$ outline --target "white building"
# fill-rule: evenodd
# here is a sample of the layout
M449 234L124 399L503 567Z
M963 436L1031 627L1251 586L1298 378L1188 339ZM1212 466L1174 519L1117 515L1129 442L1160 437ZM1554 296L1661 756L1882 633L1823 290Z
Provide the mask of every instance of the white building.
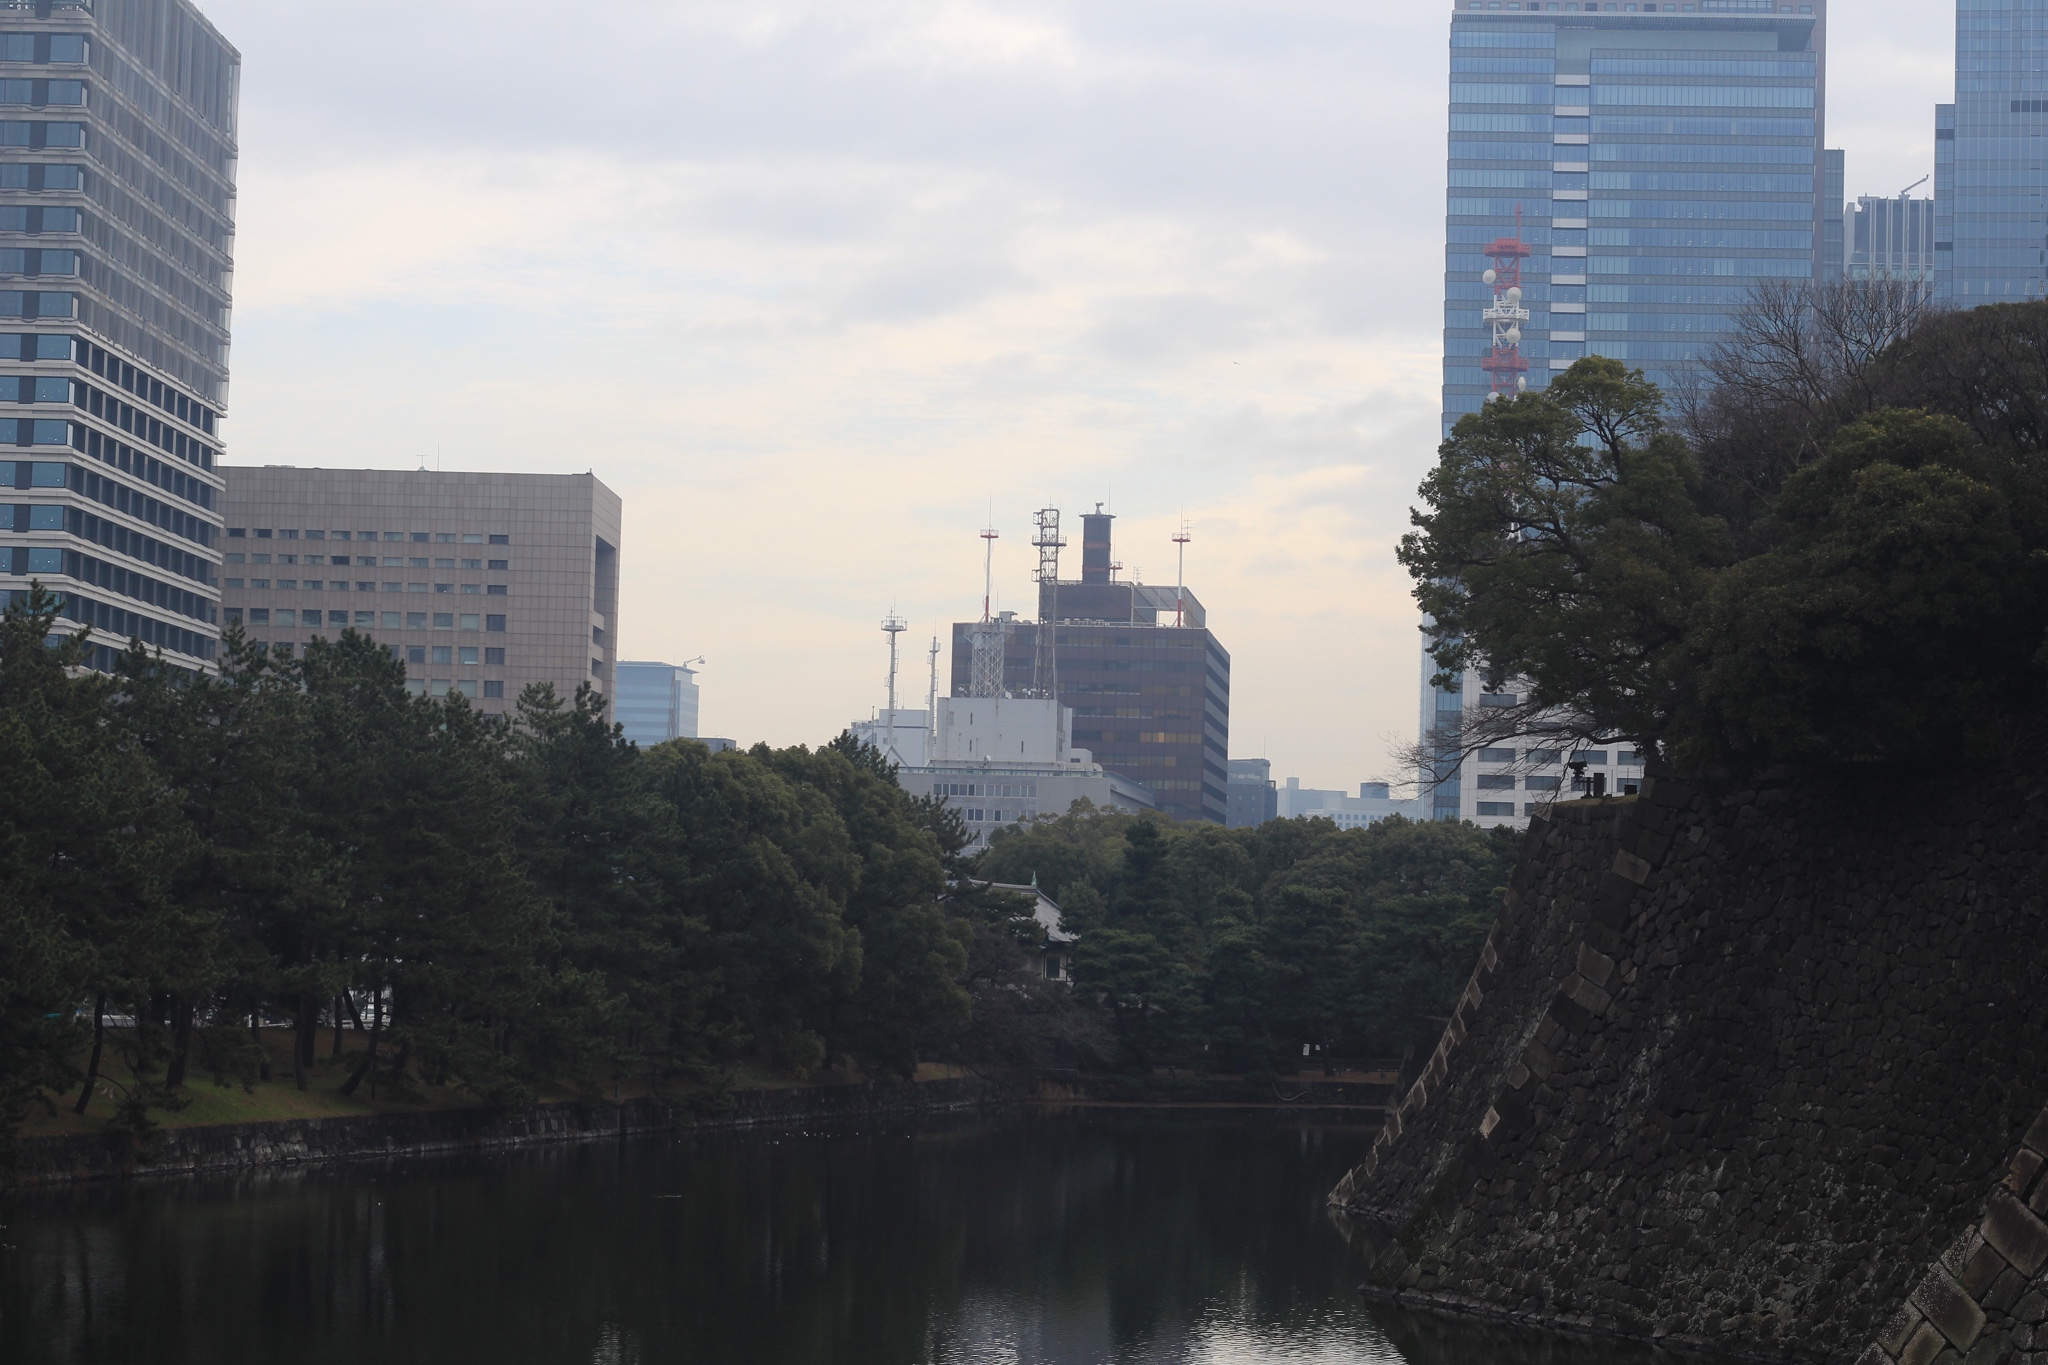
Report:
M1421 658L1420 742L1424 758L1419 774L1420 808L1430 819L1469 820L1484 827L1506 825L1522 829L1541 804L1588 794L1575 788L1571 764L1584 763L1585 782L1616 796L1639 790L1644 775L1643 756L1631 745L1609 742L1567 750L1548 742L1505 739L1464 759L1457 749L1466 711L1515 706L1521 698L1516 693L1486 693L1475 674L1462 675L1453 690L1436 687L1431 681L1437 666L1424 647Z
M974 836L973 848L983 847L996 829L1041 815L1060 815L1083 797L1097 806L1136 811L1157 809L1151 790L1094 762L1090 751L1072 747L1072 710L1050 699L1002 697L938 698L936 725L926 710L882 710L874 719L852 723L851 732L896 762L899 785L914 795L936 795L960 810Z
M1332 819L1342 829L1363 828L1391 815L1399 815L1412 820L1419 818L1420 802L1391 798L1388 783L1362 782L1356 797L1344 791L1303 788L1298 779L1289 777L1277 793L1277 818L1318 817Z

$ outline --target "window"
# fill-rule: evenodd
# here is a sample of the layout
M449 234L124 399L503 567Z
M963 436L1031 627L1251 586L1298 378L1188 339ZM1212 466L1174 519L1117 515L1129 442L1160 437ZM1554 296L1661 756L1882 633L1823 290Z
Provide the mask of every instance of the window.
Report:
M463 559L461 562L461 567L466 570L477 570L482 568L482 561L479 559Z
M425 557L411 557L408 562L408 567L419 568L425 568L429 567L429 559Z
M1516 706L1519 702L1518 694L1492 693L1484 693L1479 698L1480 707L1503 708Z
M405 661L410 664L426 664L426 646L420 645L406 645L405 650Z
M485 628L487 632L504 632L507 628L506 623L507 619L505 615L494 614L485 616Z
M481 595L482 591L482 585L471 583L466 583L461 586L461 592L466 595Z
M422 696L426 695L427 681L422 679L408 679L406 683L407 692L415 696Z
M407 629L425 629L427 625L427 614L423 612L405 612L406 624Z
M270 579L264 578L257 578L250 580L250 586L255 589L269 589L271 585Z
M505 649L501 647L486 647L485 652L485 661L486 665L501 666L505 664Z
M451 646L433 646L431 652L431 661L436 664L449 664L453 663L452 650Z
M461 537L461 543L468 544L479 544L483 543L483 535L479 533L464 533Z
M449 583L435 583L433 586L433 591L438 594L452 594L454 590L454 585Z
M488 568L493 571L509 571L509 560L495 559L488 562Z
M246 538L246 528L228 528L225 534L230 538Z
M328 533L332 539L340 541L350 541L352 538L352 533L345 530L334 530Z
M1541 765L1555 765L1561 761L1561 751L1546 749L1532 749L1527 752L1527 757L1530 762Z
M509 535L501 534L493 534L489 536L489 543L495 545L509 545Z
M1476 787L1481 791L1498 790L1513 790L1516 785L1516 778L1511 774L1479 774L1476 779Z
M374 592L377 586L374 582L362 581L356 581L355 587L357 591L364 592Z
M376 613L372 611L355 611L354 616L354 625L360 629L368 629L374 627Z
M456 539L455 533L435 533L434 538L435 542L440 543L453 543Z
M459 617L460 630L473 631L479 629L479 615L472 613L461 613Z
M475 665L479 663L479 648L474 646L461 646L459 662L466 665Z
M270 611L266 608L251 608L249 612L249 621L251 625L263 625L267 626L270 622Z
M433 562L433 567L438 568L452 569L456 567L456 561L452 558L436 558Z
M386 611L381 613L381 629L399 629L401 625L401 613L393 611Z
M1478 751L1476 757L1479 762L1488 763L1510 763L1515 761L1515 751L1510 748L1486 748Z
M413 593L424 594L428 592L428 584L421 582L407 582L404 590L408 593Z
M349 623L349 612L345 611L329 611L328 616L328 622L331 627L346 627Z
M487 586L486 595L508 595L508 590L506 585L502 584L493 584Z
M240 589L244 587L244 580L241 578L226 578L224 581L224 587L231 589Z
M448 695L451 683L447 680L437 679L431 681L428 695L439 698Z
M421 532L412 532L410 536L411 541L417 543L428 543L430 534Z
M1604 766L1607 762L1607 753L1603 751L1579 751L1572 754L1572 762L1582 762L1594 766Z
M1481 817L1510 817L1516 814L1515 802L1495 802L1481 801L1476 804L1476 814Z
M433 613L433 629L455 629L454 617L452 613Z
M1533 791L1556 791L1560 789L1561 778L1552 774L1551 776L1531 776L1526 779L1526 789Z
M456 691L467 698L474 699L479 696L477 680L461 680L456 683Z
M488 699L502 699L504 695L504 682L500 680L490 680L483 683L483 698Z
M1644 758L1640 752L1628 750L1621 750L1615 754L1615 762L1620 765L1642 766Z
M242 564L246 562L246 557L244 553L240 552L230 552L225 555L225 562L231 564Z
M384 542L399 542L404 540L404 532L386 531L381 534ZM364 539L375 539L376 537L370 533L365 533Z

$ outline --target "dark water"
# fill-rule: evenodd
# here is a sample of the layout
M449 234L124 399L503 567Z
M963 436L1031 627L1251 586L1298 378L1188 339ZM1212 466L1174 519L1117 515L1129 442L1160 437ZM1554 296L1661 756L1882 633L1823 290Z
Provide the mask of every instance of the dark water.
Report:
M790 1365L1150 1365L1154 1362L1472 1365L1643 1360L1395 1315L1356 1297L1360 1266L1321 1208L1327 1190L1370 1141L1370 1129L1276 1118L1079 1109L842 1130L639 1142L396 1164L353 1164L280 1175L25 1194L0 1201L0 1362L278 1365L282 1362L489 1362L493 1365L654 1365L655 1361Z

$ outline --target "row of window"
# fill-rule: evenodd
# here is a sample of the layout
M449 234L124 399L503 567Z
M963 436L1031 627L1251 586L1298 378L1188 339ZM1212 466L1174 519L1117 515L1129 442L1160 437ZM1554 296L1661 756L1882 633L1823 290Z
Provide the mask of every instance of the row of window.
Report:
M951 796L978 798L1004 798L1037 799L1036 783L1029 783L933 782L930 788L931 795L946 797Z
M0 62L59 63L82 64L88 60L88 40L80 33L40 33L0 33Z
M97 430L86 430L83 447L87 455L144 481L174 496L208 510L215 506L216 488L203 480ZM211 452L200 446L201 453L206 456L207 467L211 468Z
M81 211L75 207L32 205L0 205L0 231L32 235L81 233Z
M76 276L79 272L79 253L68 249L40 249L0 248L0 274L39 276Z
M274 556L276 563L284 565L304 564L310 566L350 566L352 560L357 567L375 567L379 566L379 557L374 555L305 555L282 553ZM381 559L382 567L398 567L454 569L459 566L456 558L401 557L388 556ZM273 555L266 553L248 553L236 551L225 554L226 563L233 564L267 565L273 563ZM478 570L485 568L486 560L479 558L465 558L460 561L461 569ZM509 559L490 559L487 564L491 571L509 570Z
M224 580L224 588L235 590L321 591L324 581L328 591L341 592L350 590L352 581L356 592L374 592L379 590L379 582L362 580L280 579L231 577ZM442 583L404 583L386 581L381 583L382 592L453 594L458 590L458 585ZM466 583L459 586L461 595L509 596L507 585L497 584L485 585Z
M85 167L70 163L18 162L0 162L0 190L57 191L80 191L84 189Z
M1687 3L1638 3L1634 0L1584 0L1583 5L1577 0L1463 0L1460 7L1467 10L1549 12L1659 13L1754 14L1793 14L1795 6L1774 0L1693 0ZM1797 13L1807 16L1815 14L1811 3L1797 6Z
M1546 765L1557 765L1564 762L1563 751L1556 749L1530 749L1522 752L1523 761ZM1511 763L1517 761L1516 752L1513 748L1493 747L1478 750L1475 756L1481 763ZM1582 762L1592 766L1604 766L1608 763L1609 751L1573 751L1570 762ZM1618 765L1641 765L1643 761L1640 752L1628 750L1614 751L1614 762Z
M46 504L0 505L13 532L62 531L201 583L211 585L214 568L209 560L77 508Z
M77 342L76 360L94 373L139 399L210 435L215 434L218 414L206 404L179 391L93 343L80 338ZM209 452L204 460L194 460L212 468L212 456Z
M211 636L75 593L62 594L62 612L66 618L91 627L104 637L122 641L140 639L144 644L178 652L194 658L210 661L217 656L217 641ZM20 595L9 593L10 600L16 600Z
M209 547L214 543L215 529L210 522L162 502L117 480L77 466L53 466L60 470L69 469L69 482L73 490L107 506L148 523L176 536Z
M85 127L81 123L43 120L0 120L0 146L37 149L54 148L74 148L81 149L85 147Z
M74 294L67 292L5 290L0 292L0 317L13 318L43 318L66 319L74 317L76 313Z
M241 528L231 527L226 529L227 538L234 539L244 538L296 540L303 539L316 541L333 539L337 541L390 542L510 545L510 534L459 533L441 532L360 531L304 529Z
M327 614L328 623L335 626L352 625L359 629L406 630L457 630L502 633L507 631L507 616L502 614L438 613L358 610L352 613L331 610ZM312 608L297 609L230 606L224 609L226 621L245 620L250 626L291 625L318 626L321 622L322 612Z
M24 79L0 79L0 105L18 105L34 107L82 107L88 103L86 83L78 80Z
M204 622L215 620L211 597L187 591L145 575L73 550L50 547L17 547L0 550L0 565L5 565L5 571L17 575L60 574Z

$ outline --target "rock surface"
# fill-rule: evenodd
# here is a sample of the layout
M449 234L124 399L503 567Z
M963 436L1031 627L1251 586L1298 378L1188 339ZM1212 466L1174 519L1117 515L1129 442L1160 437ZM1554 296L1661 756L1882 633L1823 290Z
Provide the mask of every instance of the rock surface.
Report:
M2044 1053L2048 1048L2048 923L2042 793L2023 788L1880 790L1875 786L1765 785L1718 800L1654 778L1641 798L1561 803L1533 824L1505 904L1442 1043L1366 1158L1332 1194L1370 1250L1369 1291L1427 1305L1778 1359L2048 1364L2048 1286L2034 1278L2048 1258Z

